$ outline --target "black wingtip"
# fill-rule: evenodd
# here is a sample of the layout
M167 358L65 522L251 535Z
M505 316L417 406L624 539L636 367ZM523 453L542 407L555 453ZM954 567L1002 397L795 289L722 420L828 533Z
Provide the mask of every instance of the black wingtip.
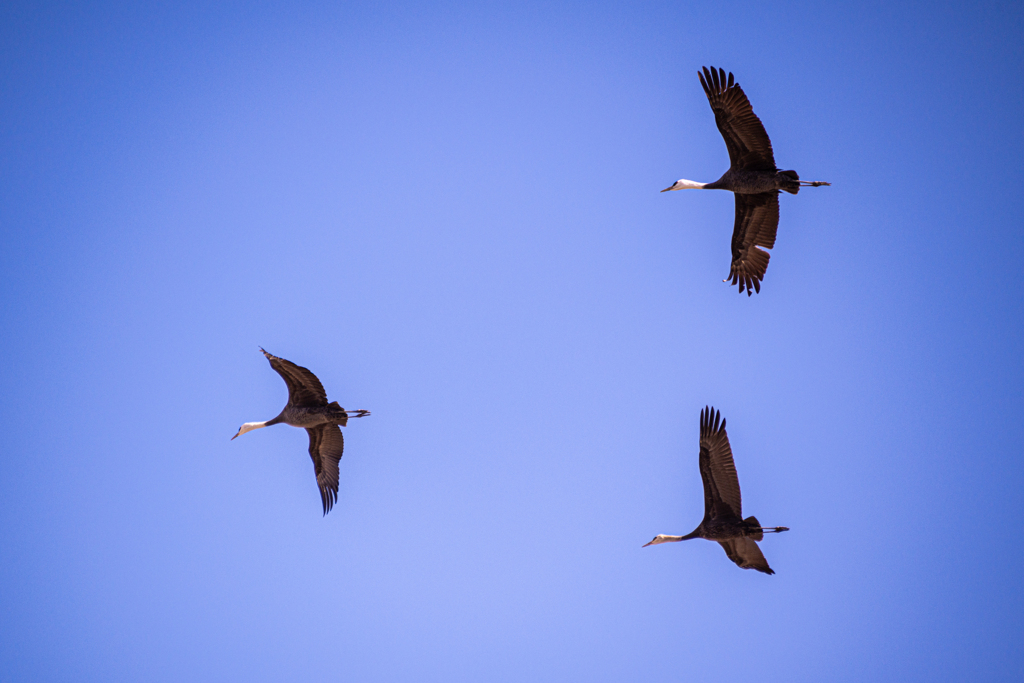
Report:
M702 436L709 436L725 431L726 419L722 418L720 412L713 407L709 406L705 406L701 413L701 421L700 423Z
M702 67L698 74L705 91L710 97L713 94L720 95L737 85L733 72L726 72L723 68L711 66L712 67Z
M323 510L323 516L325 517L332 509L337 500L337 493L329 489L325 490L321 490L321 495Z

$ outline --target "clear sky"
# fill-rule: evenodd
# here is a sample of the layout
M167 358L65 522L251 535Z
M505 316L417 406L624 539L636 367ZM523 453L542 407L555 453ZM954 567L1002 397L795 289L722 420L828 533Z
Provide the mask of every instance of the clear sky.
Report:
M1020 3L683 3L220 3L5 3L0 9L0 405L0 679L7 681L1004 681L1024 679L1024 556L1016 522L1024 513L1024 299L1021 295L1024 21ZM729 161L695 72L704 64L733 71L771 135L779 166L834 185L782 196L779 236L761 293L748 299L726 284L734 202L727 192L657 192L679 178L714 181ZM699 410L709 403L726 416L748 515L793 529L760 544L777 575L740 570L706 540L641 549L656 533L687 534L703 515L697 449ZM333 400L374 414L347 426L338 505L323 518L303 431L281 425L229 441L242 422L273 418L287 394L257 346L314 370Z

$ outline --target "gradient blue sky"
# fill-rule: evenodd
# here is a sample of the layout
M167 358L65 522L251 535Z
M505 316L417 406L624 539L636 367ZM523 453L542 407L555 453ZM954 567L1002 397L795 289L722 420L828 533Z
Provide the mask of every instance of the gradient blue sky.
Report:
M7 681L989 681L1024 679L1024 556L1014 520L1024 514L1021 160L1024 155L1024 24L1020 3L548 3L216 3L4 4L0 9L0 412L0 679ZM714 181L729 163L695 71L708 63L734 71L772 137L779 165L834 186L783 196L778 240L761 294L748 299L726 285L734 202L727 192L657 193L678 178ZM777 575L741 571L707 541L640 549L656 533L688 533L703 514L697 443L699 409L711 403L726 416L748 513L793 530L761 544ZM281 426L228 441L243 421L270 419L284 405L286 389L257 346L315 370L333 400L374 414L348 426L338 506L322 519L304 432Z

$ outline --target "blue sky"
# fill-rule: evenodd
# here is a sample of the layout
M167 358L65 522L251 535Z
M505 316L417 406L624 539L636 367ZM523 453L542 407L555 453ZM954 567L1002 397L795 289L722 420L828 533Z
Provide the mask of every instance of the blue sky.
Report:
M1021 243L1023 15L1018 4L641 3L591 3L87 4L6 4L0 11L0 330L3 430L0 464L0 671L4 680L715 681L1006 681L1024 676L1023 553L1012 522L1024 511ZM734 72L772 138L779 166L834 185L782 197L779 237L761 293L749 299L726 285L734 200L724 192L657 193L678 178L714 181L729 161L695 71L712 64ZM748 515L793 529L761 544L776 576L739 570L706 541L640 549L656 533L689 533L703 514L697 451L699 409L708 403L726 416ZM338 505L323 519L303 432L282 425L228 441L242 422L273 418L287 394L257 346L312 369L341 405L374 411L347 428Z

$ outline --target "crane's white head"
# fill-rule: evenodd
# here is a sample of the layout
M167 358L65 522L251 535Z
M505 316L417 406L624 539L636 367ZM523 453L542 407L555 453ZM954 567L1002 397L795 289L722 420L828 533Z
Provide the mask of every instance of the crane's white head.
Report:
M684 179L680 179L671 186L661 191L662 192L685 189L703 189L706 184Z
M641 547L645 547L668 542L677 542L686 539L681 536L677 536L663 535L659 534L650 542Z
M242 425L236 435L231 438L232 440L243 434L256 429L261 428L266 426L266 422L250 422Z

